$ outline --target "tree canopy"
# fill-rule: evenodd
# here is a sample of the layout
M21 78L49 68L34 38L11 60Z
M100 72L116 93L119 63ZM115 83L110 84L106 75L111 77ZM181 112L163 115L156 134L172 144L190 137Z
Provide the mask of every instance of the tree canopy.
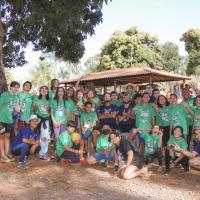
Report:
M102 48L100 55L94 56L86 61L86 66L89 66L91 71L99 71L112 69L117 68L126 68L130 66L146 66L157 69L163 69L169 71L173 71L180 66L180 58L178 50L178 46L172 43L168 42L163 45L159 44L158 39L154 36L153 36L148 33L140 31L135 27L133 27L124 32L115 32Z
M184 41L185 43L185 48L188 53L188 59L187 69L186 71L188 75L194 74L195 75L200 75L200 29L190 29L182 35L181 41Z
M82 57L85 49L83 42L88 35L94 34L94 27L102 21L102 7L104 2L108 3L107 0L78 0L74 1L70 0L18 0L14 1L10 0L1 0L0 9L0 57L3 62L0 63L0 74L2 74L0 78L5 78L2 64L6 67L12 67L21 66L26 63L23 50L29 42L32 43L36 51L40 50L46 53L51 52L55 52L56 57L61 58L67 61L76 62Z

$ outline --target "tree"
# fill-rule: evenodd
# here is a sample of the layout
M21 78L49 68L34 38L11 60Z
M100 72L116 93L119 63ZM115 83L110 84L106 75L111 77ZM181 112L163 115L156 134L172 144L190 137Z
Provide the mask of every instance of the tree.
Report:
M38 65L34 66L31 68L29 73L31 78L31 80L34 86L37 87L43 83L49 83L51 80L52 79L56 78L60 80L65 80L71 78L79 77L82 73L82 66L79 65L75 63L65 62L62 59L58 59L56 58L54 53L49 53L47 54L43 54L40 58Z
M157 38L147 33L139 31L136 27L133 27L124 32L115 32L103 47L100 54L99 63L95 70L98 71L113 69L118 68L126 68L130 66L137 65L148 66L152 68L162 68L162 59L160 55L159 56L160 49Z
M107 3L107 0L75 0L77 1L65 0L18 0L14 1L10 0L1 0L0 9L0 77L1 83L0 92L5 89L6 85L4 67L12 67L21 66L26 63L23 50L30 41L32 43L36 51L40 50L46 53L51 52L55 52L56 57L73 62L77 62L83 55L85 49L83 42L88 36L94 34L94 27L102 21L102 7L104 2Z
M160 53L163 60L163 65L165 70L168 71L176 71L180 68L181 64L181 58L179 54L179 50L177 45L171 42L167 42L161 46L161 51Z
M192 74L196 75L200 75L200 29L191 29L189 30L183 34L181 39L180 40L185 42L185 48L188 53L188 59L187 69L186 71L188 75L192 75Z

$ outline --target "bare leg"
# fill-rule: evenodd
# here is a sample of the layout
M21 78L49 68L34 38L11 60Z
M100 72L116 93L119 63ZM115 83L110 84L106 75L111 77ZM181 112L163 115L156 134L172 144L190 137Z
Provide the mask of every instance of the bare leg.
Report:
M97 160L92 156L90 156L87 160L88 164L93 164L97 163Z
M5 135L5 154L8 155L10 151L10 135L11 134L7 133Z
M5 156L5 135L3 134L4 135L0 135L0 152L2 157Z
M145 175L147 172L148 174L148 169L144 168L143 168L139 170L136 166L132 165L131 165L127 167L124 172L122 171L123 174L122 175L123 179L127 179L126 180L134 178L138 176Z
M189 166L196 169L200 170L200 157L199 156L195 158L189 160Z
M94 130L92 135L94 147L96 147L97 139L97 138L100 133L98 130Z

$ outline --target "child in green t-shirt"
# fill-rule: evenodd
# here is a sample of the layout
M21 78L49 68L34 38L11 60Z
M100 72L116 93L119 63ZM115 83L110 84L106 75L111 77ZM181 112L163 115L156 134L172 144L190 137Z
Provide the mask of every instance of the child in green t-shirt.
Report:
M188 157L185 156L181 153L177 151L175 151L174 147L176 144L181 147L181 148L186 150L188 146L183 134L183 128L180 126L176 126L173 130L172 135L171 135L169 140L167 143L167 147L165 150L165 160L166 170L166 174L169 174L170 172L170 167L171 169L173 168L179 164L180 164L183 166L184 170L184 172L188 172L189 170ZM170 163L171 160L171 165Z

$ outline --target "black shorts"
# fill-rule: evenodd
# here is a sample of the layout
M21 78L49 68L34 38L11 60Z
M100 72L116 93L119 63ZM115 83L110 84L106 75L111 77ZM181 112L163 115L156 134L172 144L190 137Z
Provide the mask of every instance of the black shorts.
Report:
M145 161L144 156L137 152L134 153L134 157L132 163L132 164L140 169L145 165Z
M9 133L10 135L14 135L15 134L14 131L14 125L9 123L3 123L2 121L2 124L5 128L5 133Z
M62 158L69 160L73 163L78 163L80 160L80 156L77 154L73 152L65 151L64 151L62 155L59 157Z

